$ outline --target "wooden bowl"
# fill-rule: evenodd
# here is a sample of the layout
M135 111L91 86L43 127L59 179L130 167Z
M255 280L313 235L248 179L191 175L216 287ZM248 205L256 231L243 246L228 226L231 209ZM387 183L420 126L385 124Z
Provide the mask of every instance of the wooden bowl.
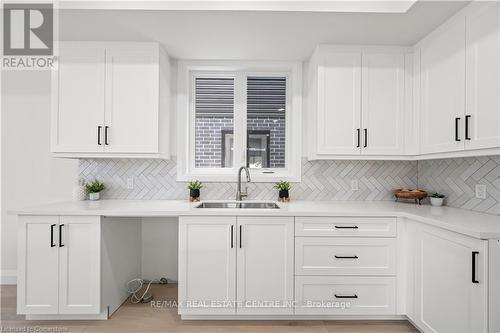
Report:
M404 199L413 200L417 203L420 204L422 199L426 198L427 196L427 192L417 189L396 189L395 192L396 202L400 199Z

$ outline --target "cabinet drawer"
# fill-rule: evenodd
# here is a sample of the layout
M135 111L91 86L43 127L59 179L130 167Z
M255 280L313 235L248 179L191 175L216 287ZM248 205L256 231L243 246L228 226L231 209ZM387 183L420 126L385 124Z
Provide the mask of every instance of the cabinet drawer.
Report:
M375 239L377 238L328 238L306 237L296 237L295 241L296 255L296 263L295 267L296 275L391 275L395 274L396 259L396 240L391 238Z
M296 217L295 232L297 236L323 236L346 237L396 237L396 217Z
M295 281L296 291L296 314L335 315L379 315L383 314L388 315L395 314L396 310L396 302L395 277L331 277L309 276L297 276Z

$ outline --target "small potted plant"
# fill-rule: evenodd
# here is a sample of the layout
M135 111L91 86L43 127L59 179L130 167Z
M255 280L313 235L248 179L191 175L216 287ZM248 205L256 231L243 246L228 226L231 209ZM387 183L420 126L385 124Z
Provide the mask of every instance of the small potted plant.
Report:
M95 201L100 199L100 192L104 190L106 188L105 187L104 183L99 181L100 180L95 180L92 182L88 183L85 185L85 189L87 193L89 196L89 200Z
M274 185L274 189L275 188L279 191L278 196L278 200L281 202L289 202L289 191L291 188L291 186L289 182L287 181L280 181Z
M191 202L200 201L200 190L203 186L203 185L199 180L195 180L193 181L189 181L188 184L188 188L190 191L190 200Z
M432 206L442 206L444 201L445 195L441 194L437 192L434 192L430 197L430 201Z

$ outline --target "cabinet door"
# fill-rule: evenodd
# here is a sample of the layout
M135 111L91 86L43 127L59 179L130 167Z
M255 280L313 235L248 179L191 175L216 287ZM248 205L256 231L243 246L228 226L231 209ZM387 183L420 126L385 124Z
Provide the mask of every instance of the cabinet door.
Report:
M500 8L499 2L492 2L471 15L467 16L467 59L466 68L467 72L466 99L466 118L467 123L465 149L493 148L500 147Z
M58 257L59 253L57 245L58 231L57 227L59 218L56 216L21 216L19 221L18 246L18 261L17 310L18 314L58 314Z
M59 230L60 238L58 239L59 257L59 314L100 314L100 217L96 216L60 216Z
M360 142L358 142L358 132L360 132L361 90L361 53L325 53L322 57L318 71L318 99L317 122L317 154L360 154Z
M158 46L153 43L120 43L106 48L106 76L105 147L106 152L149 153L158 153L159 91L159 81Z
M179 314L235 314L236 278L236 217L224 216L179 217L179 280L178 284Z
M400 54L363 54L362 61L362 127L363 131L362 150L362 154L375 155L395 155L404 154L404 55Z
M81 152L86 153L103 151L103 144L102 139L104 120L105 91L104 87L105 77L105 52L103 46L97 43L77 43L67 42L60 45L59 66L58 70L53 72L52 92L53 96L52 127L52 152Z
M421 48L421 122L420 126L421 138L421 153L451 152L464 149L464 135L463 131L465 100L465 19L451 22L428 41Z
M238 217L237 282L237 314L293 314L293 288L294 283L293 262L294 245L293 238L293 230L294 226L292 217Z
M488 298L487 289L487 241L479 240L431 227L422 226L417 229L417 238L415 258L416 287L415 298L415 307L417 324L425 332L487 332L487 302Z

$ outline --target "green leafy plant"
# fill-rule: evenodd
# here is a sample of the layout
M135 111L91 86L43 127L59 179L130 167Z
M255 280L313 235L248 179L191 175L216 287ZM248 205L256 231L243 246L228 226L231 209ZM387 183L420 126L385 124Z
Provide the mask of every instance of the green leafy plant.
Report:
M93 180L95 181L88 183L85 185L85 189L87 193L98 193L104 190L105 188L105 187L104 183L97 180Z
M189 181L188 184L187 188L190 190L198 190L202 188L203 188L203 184L198 180L193 180L195 181Z
M441 194L437 192L433 192L435 193L432 193L431 197L436 198L443 198L446 196L443 194Z
M279 181L281 182L277 182L273 187L277 189L279 191L289 191L291 188L291 184L287 181Z

